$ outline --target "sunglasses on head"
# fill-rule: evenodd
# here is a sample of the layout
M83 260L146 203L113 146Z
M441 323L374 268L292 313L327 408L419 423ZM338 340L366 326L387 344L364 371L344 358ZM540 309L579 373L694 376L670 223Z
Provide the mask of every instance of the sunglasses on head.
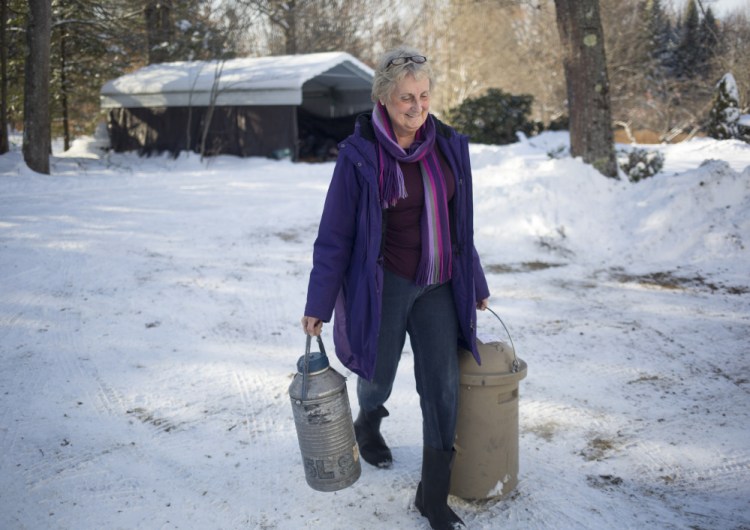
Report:
M420 55L413 55L415 56L397 57L392 59L386 64L386 69L392 66L398 66L406 64L412 62L418 64L422 64L427 61L427 57Z

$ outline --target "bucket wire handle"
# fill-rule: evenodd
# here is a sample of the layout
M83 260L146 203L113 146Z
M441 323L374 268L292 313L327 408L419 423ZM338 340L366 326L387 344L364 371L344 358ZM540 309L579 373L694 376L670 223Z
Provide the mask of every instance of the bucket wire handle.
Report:
M506 332L510 341L513 352L514 360L513 358L511 369L512 373L517 373L520 367L520 364L516 356L516 352L514 344L511 336L508 329L501 318L497 315L498 314L489 307L485 308L490 311L498 320L502 325Z
M311 346L311 342L312 336L308 334L306 337L306 345L304 359L304 366L302 376L302 400L305 400L307 397L307 378L309 370L309 358ZM326 354L322 339L320 335L317 335L317 341L320 347L320 351L325 357Z

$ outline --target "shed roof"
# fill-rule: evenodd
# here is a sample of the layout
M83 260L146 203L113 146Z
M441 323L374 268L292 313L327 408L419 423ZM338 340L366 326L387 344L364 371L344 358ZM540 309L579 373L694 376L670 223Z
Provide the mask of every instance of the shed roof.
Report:
M348 53L342 52L324 52L311 54L232 59L224 61L198 61L163 63L148 66L105 83L101 90L101 104L103 108L142 107L209 106L211 99L212 89L216 80L216 106L250 105L301 105L303 100L303 91L359 92L369 94L374 73L372 69Z

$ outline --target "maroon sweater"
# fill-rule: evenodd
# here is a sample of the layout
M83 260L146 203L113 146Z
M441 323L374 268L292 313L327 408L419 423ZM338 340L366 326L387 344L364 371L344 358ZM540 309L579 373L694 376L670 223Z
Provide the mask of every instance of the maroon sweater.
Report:
M388 208L384 249L383 247L384 267L390 271L410 280L414 280L421 255L421 220L424 203L424 190L419 163L399 163L403 173L407 197L397 201L396 205ZM455 192L455 179L449 165L438 149L438 156L443 174L446 180L447 188L447 200L451 201Z

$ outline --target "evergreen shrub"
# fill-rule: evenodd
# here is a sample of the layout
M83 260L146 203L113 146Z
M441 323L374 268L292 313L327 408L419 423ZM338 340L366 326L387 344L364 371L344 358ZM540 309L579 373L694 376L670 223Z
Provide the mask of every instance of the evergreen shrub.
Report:
M636 182L653 176L659 172L663 167L664 163L664 156L658 151L651 151L646 149L636 148L628 151L622 150L618 152L618 163L623 172L626 174L631 182Z
M533 95L512 95L504 92L500 89L491 88L482 96L466 99L459 105L449 110L446 117L449 123L460 132L469 136L473 143L479 143L497 145L513 143L517 141L516 132L521 132L529 136L538 132L539 126L529 119L533 101Z
M710 111L709 122L707 128L707 135L716 139L726 139L739 138L741 136L738 123L740 118L739 99L738 91L735 79L731 73L726 73L716 86L712 107Z

